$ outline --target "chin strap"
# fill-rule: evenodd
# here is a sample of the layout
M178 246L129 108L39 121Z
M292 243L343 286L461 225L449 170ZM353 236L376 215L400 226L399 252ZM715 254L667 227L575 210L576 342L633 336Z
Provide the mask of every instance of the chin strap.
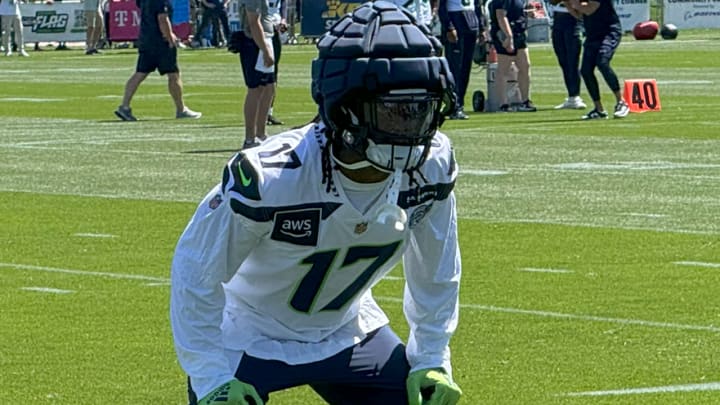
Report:
M399 232L404 231L407 220L407 213L401 208L397 204L399 197L399 192L402 180L402 169L397 169L393 172L391 184L388 191L386 203L379 206L376 212L377 218L377 222L384 224L391 225Z

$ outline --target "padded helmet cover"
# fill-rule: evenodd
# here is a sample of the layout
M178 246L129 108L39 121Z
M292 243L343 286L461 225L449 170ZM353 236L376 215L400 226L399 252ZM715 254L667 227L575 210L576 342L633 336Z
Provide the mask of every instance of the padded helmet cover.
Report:
M312 97L319 107L319 113L326 125L334 131L341 131L347 129L349 117L340 107L351 101L366 100L389 91L399 89L424 89L439 96L444 102L443 116L453 111L455 102L453 78L445 58L439 56L442 48L440 42L406 10L386 1L366 2L339 20L321 38L317 45L319 54L312 64Z

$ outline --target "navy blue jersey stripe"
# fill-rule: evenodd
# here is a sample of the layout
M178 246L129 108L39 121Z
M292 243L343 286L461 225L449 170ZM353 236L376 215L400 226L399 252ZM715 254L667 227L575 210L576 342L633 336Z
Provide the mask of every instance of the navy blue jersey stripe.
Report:
M326 202L320 203L310 203L294 205L269 207L252 207L247 205L236 199L230 198L230 205L234 212L257 222L267 222L273 220L277 212L300 211L310 209L320 209L321 213L321 218L325 219L329 216L343 204L339 203Z

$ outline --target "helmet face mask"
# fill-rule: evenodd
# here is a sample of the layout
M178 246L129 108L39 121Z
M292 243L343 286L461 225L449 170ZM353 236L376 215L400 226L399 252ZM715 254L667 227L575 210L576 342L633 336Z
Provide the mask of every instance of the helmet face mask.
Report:
M342 136L343 146L365 155L366 159L379 170L391 172L398 168L407 171L416 169L423 163L429 151L430 144L440 122L441 99L439 95L434 95L423 89L403 89L386 93L363 100L348 101L351 105L342 109L349 115Z

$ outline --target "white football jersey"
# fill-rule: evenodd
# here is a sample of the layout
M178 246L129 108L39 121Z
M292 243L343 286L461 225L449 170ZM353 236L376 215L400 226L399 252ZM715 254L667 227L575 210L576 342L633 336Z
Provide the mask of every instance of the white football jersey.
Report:
M224 168L223 180L206 195L180 238L172 264L171 291L171 321L179 362L190 377L199 398L233 376L239 358L230 358L226 352L243 352L261 358L296 364L323 360L361 341L367 333L388 323L387 317L372 297L371 289L402 259L405 273L404 310L411 329L406 352L412 369L442 367L451 372L448 342L456 327L461 264L457 239L455 196L452 191L458 171L448 137L438 132L434 138L428 160L412 180L404 173L398 205L407 211L408 223L402 231L378 221L372 208L364 214L352 205L338 180L323 184L321 151L326 142L322 124L314 124L273 136L260 146L239 152ZM386 203L382 197L375 204ZM335 170L331 177L341 176Z

